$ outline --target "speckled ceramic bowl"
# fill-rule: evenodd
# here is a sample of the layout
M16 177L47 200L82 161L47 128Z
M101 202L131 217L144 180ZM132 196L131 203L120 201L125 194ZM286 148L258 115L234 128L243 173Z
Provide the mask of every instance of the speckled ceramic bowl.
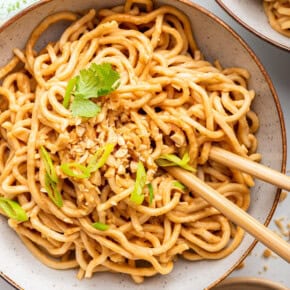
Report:
M48 268L35 259L8 226L5 218L0 218L0 250L1 254L0 269L3 273L3 277L8 278L27 290L78 289L94 290L99 289L108 289L112 290L129 289L155 290L159 289L176 290L197 290L213 287L227 276L248 254L254 245L254 239L247 234L241 244L234 252L224 259L216 261L208 261L190 262L180 259L176 264L173 271L167 276L158 276L148 279L141 285L137 286L127 277L123 275L104 273L99 273L89 280L78 281L73 270L59 271ZM279 101L268 75L256 56L238 35L222 21L201 7L184 0L162 0L154 1L156 5L172 5L185 12L191 21L194 33L200 48L206 57L212 61L218 59L223 66L242 66L248 69L252 76L250 83L250 87L256 90L257 96L254 105L254 109L259 115L261 126L258 134L259 150L263 156L263 163L279 171L285 171L286 153L286 143L284 122ZM11 50L16 47L23 47L33 28L46 16L57 11L70 10L81 10L91 7L99 8L113 6L123 2L120 0L43 0L28 8L3 25L0 29L0 65L6 63L12 56ZM252 191L252 201L249 213L261 222L268 224L277 204L279 193L275 187L258 181ZM56 38L64 28L63 26L55 26L41 39L40 44Z
M280 284L267 280L258 278L248 277L241 277L237 278L231 278L227 279L215 287L214 288L213 290L285 290L289 289Z
M216 0L217 3L230 15L238 22L250 31L254 33L259 37L277 46L286 50L290 51L290 38L286 37L279 33L271 27L265 14L262 2L262 0L244 0L240 1L234 0Z

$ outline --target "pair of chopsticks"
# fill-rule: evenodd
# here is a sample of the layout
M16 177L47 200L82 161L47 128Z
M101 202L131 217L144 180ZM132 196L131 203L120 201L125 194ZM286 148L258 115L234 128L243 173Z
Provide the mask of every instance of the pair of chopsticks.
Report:
M217 209L230 220L241 227L258 240L289 263L290 261L290 244L289 244L277 235L246 212L230 201L193 174L179 167L166 167L166 170L191 190L197 194ZM263 165L242 157L218 147L213 146L210 151L209 158L219 163L229 167L238 169L253 176L284 189L290 190L290 177L283 174Z

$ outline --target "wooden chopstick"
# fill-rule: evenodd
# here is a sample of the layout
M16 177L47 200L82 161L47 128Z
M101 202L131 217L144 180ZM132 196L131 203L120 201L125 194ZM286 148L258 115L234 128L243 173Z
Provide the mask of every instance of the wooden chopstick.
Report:
M262 180L277 186L282 189L290 190L290 177L287 176L281 173L263 165L223 149L212 145L209 155L210 159L215 161L226 166L240 170Z
M176 167L167 167L163 169L165 169L173 176L195 193L197 194L217 209L230 220L241 227L250 234L258 240L289 263L290 261L290 244L289 244L258 221L233 203L222 195L209 186L204 182L193 174L183 169Z

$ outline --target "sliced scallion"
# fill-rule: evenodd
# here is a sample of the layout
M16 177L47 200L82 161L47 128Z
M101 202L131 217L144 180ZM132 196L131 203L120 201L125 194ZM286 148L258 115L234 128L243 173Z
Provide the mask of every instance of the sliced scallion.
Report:
M24 209L20 206L18 202L2 197L0 197L0 207L6 215L10 218L14 219L18 221L23 222L28 220L28 217Z
M59 207L62 207L63 203L61 194L57 188L58 180L57 174L51 158L49 154L46 149L42 146L40 148L40 152L41 160L43 161L45 169L45 181L44 179L45 184L45 188L49 197L53 202L53 203Z
M186 188L186 186L178 181L173 181L173 186L182 190L185 190Z
M109 143L103 146L104 147L99 148L90 160L88 166L89 171L92 172L96 171L97 170L103 166L106 162L109 156L113 150L115 146L115 144Z
M148 183L147 185L149 192L149 204L151 205L153 201L154 197L154 193L152 183Z
M66 88L65 95L63 101L63 106L66 108L68 108L70 103L71 93L75 86L77 81L77 78L75 77L71 79L70 79Z
M109 229L109 225L99 222L96 222L91 225L96 229L100 230L101 231L105 231Z
M145 185L147 176L143 163L140 161L139 161L137 166L136 179L133 191L132 192L130 198L131 201L138 205L142 204L142 203L144 199L143 189Z
M63 205L62 197L60 192L59 191L57 187L57 183L56 183L51 179L47 173L45 175L45 188L47 192L49 197L54 203L56 205L59 207L62 207Z
M156 161L157 164L162 167L173 166L178 166L184 169L192 172L196 170L191 166L187 163L191 160L190 159L188 152L186 152L182 158L181 160L178 156L177 156L173 154L165 154L160 156Z
M61 164L60 169L61 167L62 172L68 176L72 177L81 178L79 179L88 178L90 175L90 170L86 167L76 162L71 162L73 163L65 163Z
M43 161L46 172L49 176L52 181L56 183L58 182L58 178L56 172L51 158L49 154L46 149L42 146L40 148L40 154L42 161Z

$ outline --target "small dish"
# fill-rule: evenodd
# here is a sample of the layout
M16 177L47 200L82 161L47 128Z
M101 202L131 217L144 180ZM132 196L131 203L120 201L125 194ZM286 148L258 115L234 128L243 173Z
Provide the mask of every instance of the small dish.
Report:
M248 277L238 277L234 278L231 278L227 279L220 284L218 285L214 288L211 290L245 290L243 289L252 290L287 290L287 288L282 285L272 281L264 279Z
M241 1L231 0L216 0L217 3L231 16L238 22L246 28L261 38L276 46L284 49L290 51L290 38L284 36L276 31L271 27L269 23L263 7L262 1L245 0Z

